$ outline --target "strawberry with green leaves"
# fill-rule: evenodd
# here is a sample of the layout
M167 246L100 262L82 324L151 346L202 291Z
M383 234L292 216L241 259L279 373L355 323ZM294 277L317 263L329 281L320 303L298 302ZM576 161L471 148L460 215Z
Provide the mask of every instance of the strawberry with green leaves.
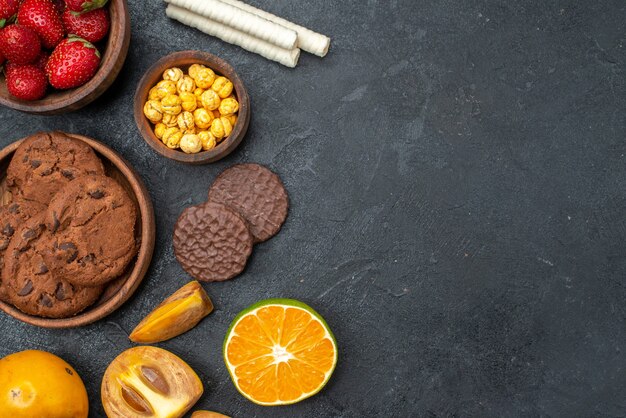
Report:
M65 0L66 6L69 10L80 13L88 12L97 9L101 8L106 5L108 0Z
M80 86L84 84L92 78L96 73L100 63L100 54L94 45L84 39L77 37L69 37L58 44L50 56L46 64L46 72L49 81L52 86L58 89L67 89Z
M62 16L64 26L68 34L72 34L83 38L93 43L100 41L107 35L110 25L108 10L102 8L80 14L66 9Z
M17 24L12 24L0 30L0 51L5 58L15 64L28 64L36 60L40 53L41 49L40 41L35 31L28 27Z
M65 33L59 13L54 3L50 0L24 0L21 4L18 10L17 17L19 24L32 28L39 36L44 47L48 49L52 49L58 45L64 37Z
M5 69L7 88L10 94L19 99L29 101L38 100L44 97L46 91L47 83L46 75L43 70L32 64L20 65L8 63Z
M13 20L18 10L19 4L19 0L0 0L0 28L5 27L6 23Z

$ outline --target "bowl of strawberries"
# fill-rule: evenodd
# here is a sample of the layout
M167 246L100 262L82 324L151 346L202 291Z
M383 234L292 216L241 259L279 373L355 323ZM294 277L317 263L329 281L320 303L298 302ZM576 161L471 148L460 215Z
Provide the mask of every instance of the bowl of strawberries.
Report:
M130 22L126 0L0 0L0 87L0 105L34 114L58 114L77 110L99 97L113 82L121 70L128 51L130 40Z

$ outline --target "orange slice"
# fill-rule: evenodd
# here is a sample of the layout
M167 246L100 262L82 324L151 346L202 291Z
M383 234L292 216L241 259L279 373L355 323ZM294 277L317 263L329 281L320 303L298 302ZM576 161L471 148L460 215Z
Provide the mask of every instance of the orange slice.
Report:
M268 299L255 304L240 313L233 321L224 341L224 359L232 379L239 392L254 403L268 406L293 404L314 395L320 391L328 381L337 363L337 346L335 338L323 318L308 305L292 299Z

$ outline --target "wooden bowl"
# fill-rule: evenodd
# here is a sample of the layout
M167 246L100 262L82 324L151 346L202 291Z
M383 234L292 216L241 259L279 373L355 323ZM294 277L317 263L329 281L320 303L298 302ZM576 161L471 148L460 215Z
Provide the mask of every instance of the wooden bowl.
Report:
M138 175L125 160L114 151L105 145L93 139L81 135L67 134L90 145L101 159L105 167L106 174L119 182L126 190L138 209L138 216L135 229L137 243L140 245L138 253L121 276L108 284L103 294L97 302L82 312L72 317L57 319L44 318L23 313L12 305L0 301L0 309L13 317L29 324L47 328L72 328L92 323L110 314L127 301L136 290L147 272L151 261L155 242L155 220L152 204L147 189ZM4 193L6 189L6 170L15 151L24 139L21 139L0 150L0 190L3 197L1 204L10 204L10 194Z
M203 51L180 51L166 56L160 59L149 68L140 81L134 97L134 117L139 130L146 142L158 153L168 158L178 161L191 164L204 164L213 162L225 157L233 151L243 139L247 131L250 120L250 108L249 97L242 81L230 64L214 55ZM185 72L191 64L202 64L214 70L216 74L225 76L233 82L235 95L239 103L238 117L231 134L214 148L208 151L204 151L194 154L187 154L180 150L170 149L159 139L155 136L151 122L146 118L143 112L143 107L148 98L149 91L156 83L162 79L162 75L165 70L172 67L179 67Z
M0 74L0 104L4 106L28 113L49 115L65 113L77 110L92 102L106 91L118 76L126 58L130 42L130 20L126 0L109 0L110 23L110 31L106 40L98 43L98 48L102 54L101 64L97 72L91 80L79 87L67 90L51 90L43 99L36 101L24 101L15 98L8 93L4 76ZM99 46L106 42L104 50Z

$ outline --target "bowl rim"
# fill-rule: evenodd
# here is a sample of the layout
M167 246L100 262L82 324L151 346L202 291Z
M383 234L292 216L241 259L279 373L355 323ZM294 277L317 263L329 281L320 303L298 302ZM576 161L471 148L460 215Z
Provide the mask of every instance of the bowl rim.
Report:
M93 323L107 316L116 310L128 300L135 292L144 278L151 263L155 244L155 233L156 227L153 207L148 191L140 177L124 158L108 146L92 138L78 134L66 133L66 135L85 142L112 164L128 179L138 203L141 219L142 232L140 246L135 263L129 276L122 286L104 303L94 308L90 306L84 311L74 316L66 318L45 318L27 314L8 303L0 301L0 309L9 315L23 322L40 327L57 329L64 328L73 328ZM28 136L10 144L0 150L0 161L12 154Z
M8 96L0 96L0 105L20 111L35 114L57 114L80 109L95 100L105 92L117 78L122 68L127 56L130 44L131 28L127 0L109 0L109 9L115 8L118 15L122 20L121 24L115 25L111 20L109 38L114 28L120 28L119 37L121 42L118 48L111 50L108 39L102 61L96 73L88 82L81 86L61 92L57 100L51 101L46 101L47 96L40 100L31 102L18 99ZM70 95L71 99L67 100Z
M204 164L214 162L227 156L240 144L248 130L250 119L250 101L245 85L233 67L225 60L213 54L204 51L194 50L186 50L172 53L162 57L148 68L137 85L134 97L134 116L137 127L143 138L151 148L161 155L173 160L190 164ZM161 74L165 69L179 65L184 67L190 65L189 60L206 65L216 72L227 77L232 81L239 104L238 118L230 135L213 149L208 151L203 151L193 154L188 154L180 150L167 148L154 134L151 124L143 113L143 106L147 99L152 82L152 78Z

